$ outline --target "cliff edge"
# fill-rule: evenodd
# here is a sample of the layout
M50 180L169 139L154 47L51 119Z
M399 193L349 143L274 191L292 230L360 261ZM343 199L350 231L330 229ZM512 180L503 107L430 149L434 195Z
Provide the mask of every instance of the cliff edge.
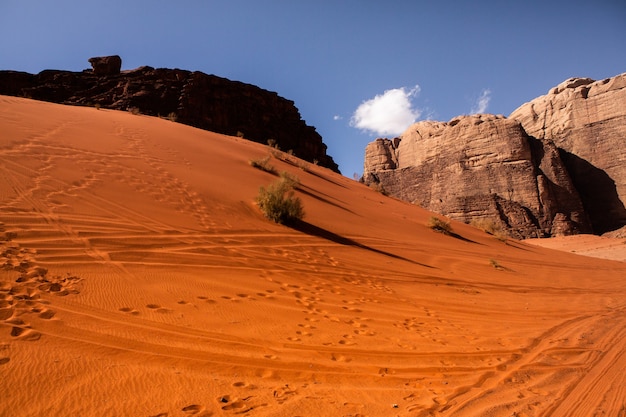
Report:
M392 139L378 139L366 146L363 181L397 197L464 222L487 221L503 228L512 236L520 238L553 236L592 232L599 234L618 229L626 224L626 73L601 81L584 78L572 78L558 85L547 94L521 106L508 117L489 115L461 116L447 122L422 121L414 124L399 137Z
M36 74L13 71L0 71L0 94L24 97L63 104L91 106L120 110L134 110L146 115L169 117L179 122L203 129L234 136L238 135L255 142L264 143L271 139L283 150L292 150L296 156L339 172L338 166L326 152L327 148L315 128L307 125L292 101L280 97L277 93L268 91L255 86L196 71L143 67L132 70L121 71L121 58L117 56L89 58L92 69L76 72L57 70L46 70Z

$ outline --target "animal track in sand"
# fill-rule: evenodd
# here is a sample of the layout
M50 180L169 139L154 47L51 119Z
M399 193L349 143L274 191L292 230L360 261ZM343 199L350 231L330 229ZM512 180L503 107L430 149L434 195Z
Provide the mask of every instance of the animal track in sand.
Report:
M139 311L130 307L123 307L119 308L119 311L126 313L129 313L133 315L138 315L140 314Z
M218 302L205 296L197 296L197 298L204 301L209 304L214 304Z
M232 383L233 387L240 388L252 389L256 389L257 388L255 385L247 383L248 382L237 381L239 382Z
M192 404L182 408L182 411L187 414L194 415L198 414L199 413L205 409L200 405L196 404Z
M170 313L174 310L172 310L162 307L158 304L148 304L145 306L149 309L156 311L158 313L163 313L161 314Z
M78 293L78 284L82 279L69 274L65 277L49 275L46 268L38 266L34 258L35 251L21 247L11 240L17 237L16 233L5 231L4 224L0 224L0 267L6 270L20 273L14 282L0 282L0 319L11 327L10 336L16 339L26 341L36 341L40 339L42 334L32 328L32 324L24 322L22 318L27 314L32 314L43 320L52 320L57 312L44 306L50 303L40 298L43 292L61 296Z
M289 398L298 393L297 391L290 388L288 384L283 385L285 386L278 387L273 390L273 395L274 399L279 403L277 404L282 404L289 399Z
M223 395L218 397L217 401L222 410L234 412L236 414L245 414L257 408L267 406L267 403L254 403L254 396L247 396L242 398L234 397L230 395ZM243 382L237 382L232 385L236 388L256 389L256 387Z

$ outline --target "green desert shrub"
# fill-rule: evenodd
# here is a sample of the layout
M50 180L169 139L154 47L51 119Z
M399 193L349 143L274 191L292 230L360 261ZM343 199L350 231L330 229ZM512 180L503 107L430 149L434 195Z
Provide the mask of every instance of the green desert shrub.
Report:
M441 219L435 216L431 216L428 221L428 227L437 232L442 233L448 235L452 234L452 228L449 222Z
M301 220L304 216L304 212L301 201L295 194L294 190L299 184L299 179L293 175L283 172L278 180L265 187L260 187L259 193L256 199L256 203L265 216L276 223L287 224L296 220Z

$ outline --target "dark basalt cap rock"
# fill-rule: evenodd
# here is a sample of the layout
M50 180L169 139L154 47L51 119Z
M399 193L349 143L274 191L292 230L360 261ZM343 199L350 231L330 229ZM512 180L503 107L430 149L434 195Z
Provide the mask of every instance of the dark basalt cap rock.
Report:
M117 55L113 55L114 56L94 57L90 58L88 61L92 66L94 75L102 76L115 75L120 74L121 68L121 57Z

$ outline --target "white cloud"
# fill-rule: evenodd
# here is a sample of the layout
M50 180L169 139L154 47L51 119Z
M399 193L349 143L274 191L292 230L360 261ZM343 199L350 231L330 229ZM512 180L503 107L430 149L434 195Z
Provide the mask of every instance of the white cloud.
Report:
M470 113L472 114L485 113L488 107L489 103L491 99L491 91L488 89L483 89L481 93L473 107L471 108Z
M335 115L333 118L334 121L335 119L335 121L343 119L343 117L339 115Z
M414 108L411 102L411 98L416 96L421 88L417 85L410 89L404 87L385 91L382 95L377 95L373 98L365 101L356 109L349 124L353 127L374 133L380 136L396 136L402 133L421 116L421 110Z

